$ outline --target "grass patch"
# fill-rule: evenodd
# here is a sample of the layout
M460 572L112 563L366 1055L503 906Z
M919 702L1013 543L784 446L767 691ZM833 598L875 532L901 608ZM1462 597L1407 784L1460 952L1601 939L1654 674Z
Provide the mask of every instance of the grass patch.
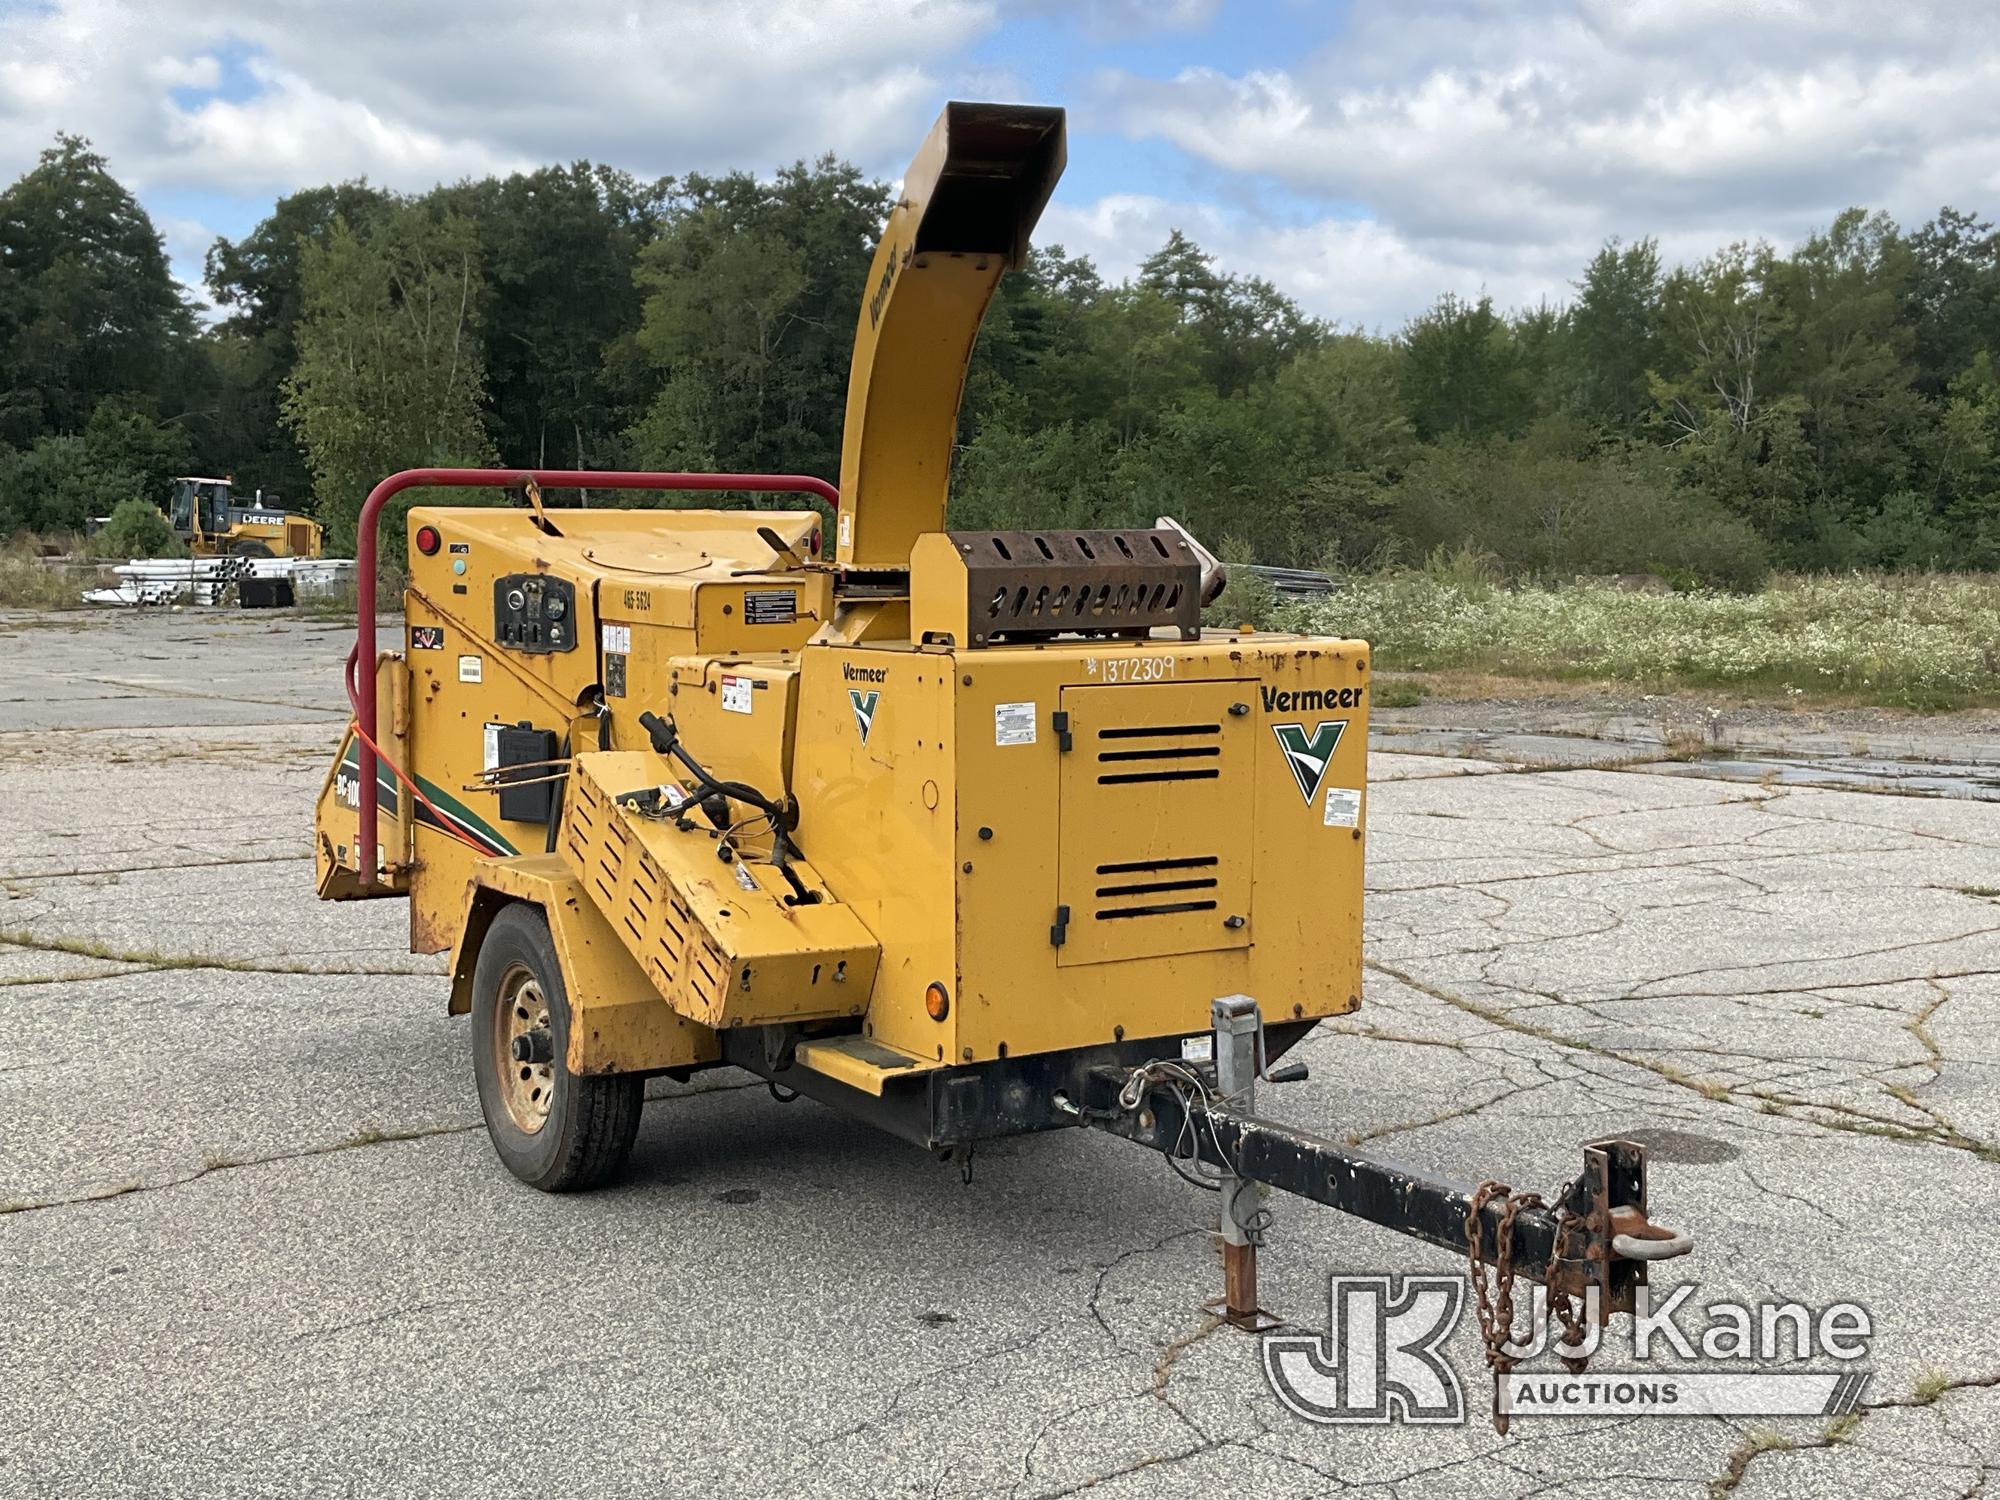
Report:
M1419 706L1428 695L1423 684L1407 680L1382 681L1378 678L1373 697L1373 706L1380 708L1402 708Z
M43 609L77 609L82 607L81 593L89 582L74 571L48 566L27 552L11 551L0 552L0 607Z
M1933 1404L1951 1388L1953 1383L1951 1377L1941 1369L1933 1367L1924 1370L1916 1381L1913 1394L1915 1404L1927 1406Z
M1752 595L1704 591L1653 596L1604 586L1510 587L1474 577L1414 571L1352 579L1333 597L1279 610L1276 623L1292 628L1369 640L1381 672L1473 672L1507 678L1588 679L1646 690L1727 688L1783 699L1847 698L1859 703L1929 710L2000 704L2000 574L1785 576Z

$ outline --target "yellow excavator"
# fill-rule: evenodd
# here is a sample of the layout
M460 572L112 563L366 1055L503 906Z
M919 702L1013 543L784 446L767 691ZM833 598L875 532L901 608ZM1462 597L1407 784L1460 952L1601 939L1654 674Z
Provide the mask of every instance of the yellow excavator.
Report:
M1256 1088L1304 1074L1279 1060L1320 1021L1360 1005L1370 650L1364 641L1201 626L1214 564L1177 526L953 531L944 524L952 448L967 361L996 283L1019 265L1066 158L1061 110L952 103L917 154L873 257L856 332L839 485L804 476L415 470L378 484L360 517L359 622L348 677L356 715L317 801L315 864L323 898L406 898L413 951L449 953L448 1012L470 1017L475 1084L497 1157L520 1180L551 1192L587 1188L620 1171L634 1146L646 1078L734 1066L958 1160L995 1137L1086 1127L1142 1143L1220 1187L1225 1315L1261 1327L1254 1268L1269 1185L1535 1277L1599 1310L1629 1309L1648 1262L1689 1245L1647 1221L1644 1148L1597 1141L1549 1206L1428 1174L1256 1115ZM376 519L391 496L415 487L511 486L525 506L409 509L403 639L378 651L373 594ZM787 510L548 509L542 489L787 491L813 502Z

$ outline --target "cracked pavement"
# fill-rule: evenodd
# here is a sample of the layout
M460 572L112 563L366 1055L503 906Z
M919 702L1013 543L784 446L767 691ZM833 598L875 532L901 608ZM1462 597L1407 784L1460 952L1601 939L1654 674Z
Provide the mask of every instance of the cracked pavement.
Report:
M1254 1338L1215 1325L1200 1303L1219 1289L1210 1200L1123 1143L1075 1132L982 1148L974 1178L804 1100L783 1108L741 1073L655 1084L628 1180L588 1197L539 1196L503 1173L480 1130L463 1023L446 1019L440 961L408 954L401 903L318 904L311 893L310 808L341 725L341 628L301 620L193 613L0 618L0 994L11 1045L0 1059L0 1424L0 1495L483 1495L522 1478L563 1494L1366 1497L1975 1495L2000 1493L2000 1340L1983 1297L2000 1265L1988 1232L2000 1150L2000 805L1656 773L1397 752L1373 755L1365 1005L1301 1045L1312 1079L1263 1093L1265 1112L1450 1173L1550 1191L1574 1173L1583 1141L1630 1134L1652 1147L1654 1214L1697 1235L1697 1253L1654 1279L1699 1281L1696 1301L1777 1296L1871 1309L1873 1377L1859 1421L1518 1418L1504 1441L1481 1420L1489 1388L1468 1318L1449 1345L1475 1415L1465 1427L1314 1427L1290 1415L1264 1387ZM1325 1325L1328 1271L1458 1271L1456 1258L1312 1205L1276 1198L1263 1299L1305 1329Z

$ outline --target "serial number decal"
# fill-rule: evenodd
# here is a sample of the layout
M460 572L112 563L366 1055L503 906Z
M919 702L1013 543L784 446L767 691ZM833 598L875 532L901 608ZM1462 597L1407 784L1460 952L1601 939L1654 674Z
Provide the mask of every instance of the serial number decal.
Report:
M1087 662L1087 672L1110 684L1160 681L1174 678L1177 673L1177 659L1171 656L1136 655L1102 659L1090 658Z
M622 602L627 609L642 612L649 612L651 608L651 600L650 591L641 589L628 589L623 591Z
M797 591L792 589L772 590L750 589L744 593L744 616L746 623L754 625L791 623L797 619Z

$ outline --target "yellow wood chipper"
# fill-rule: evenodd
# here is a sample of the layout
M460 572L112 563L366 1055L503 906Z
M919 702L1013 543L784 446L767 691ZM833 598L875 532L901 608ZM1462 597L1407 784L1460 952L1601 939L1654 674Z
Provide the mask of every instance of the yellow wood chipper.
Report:
M407 897L413 951L451 953L449 1011L470 1016L478 1094L498 1157L521 1180L548 1191L587 1188L619 1169L634 1142L645 1078L733 1065L946 1155L1004 1135L1088 1126L1129 1138L1222 1182L1226 1312L1254 1325L1257 1224L1242 1189L1270 1184L1494 1262L1505 1234L1514 1267L1627 1309L1648 1259L1686 1246L1645 1221L1644 1151L1624 1141L1589 1146L1576 1182L1546 1209L1365 1155L1254 1115L1254 1084L1300 1074L1277 1060L1321 1019L1359 1005L1370 656L1364 641L1201 627L1213 562L1179 527L947 531L948 474L962 387L979 324L1002 273L1018 266L1066 158L1063 113L1047 108L950 104L918 154L876 250L857 328L838 488L801 476L415 470L384 480L361 513L359 630L348 682L357 712L316 808L317 886L325 898ZM376 651L373 534L383 503L405 488L513 486L527 506L410 509L403 649ZM791 491L822 504L786 510L548 509L541 489Z

